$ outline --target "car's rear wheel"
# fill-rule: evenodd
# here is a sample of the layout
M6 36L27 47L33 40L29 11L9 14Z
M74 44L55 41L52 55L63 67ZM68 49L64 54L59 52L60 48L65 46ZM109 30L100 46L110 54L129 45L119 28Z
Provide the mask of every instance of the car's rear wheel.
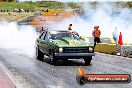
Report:
M92 56L90 56L85 58L84 57L85 65L90 65L92 58Z
M43 52L40 51L38 45L36 48L36 58L41 61L43 61L44 56Z

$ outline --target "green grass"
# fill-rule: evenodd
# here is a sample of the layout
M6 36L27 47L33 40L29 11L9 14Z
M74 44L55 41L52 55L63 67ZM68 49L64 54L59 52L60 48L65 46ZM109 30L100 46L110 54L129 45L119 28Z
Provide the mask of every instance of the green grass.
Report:
M18 3L14 2L4 2L0 3L0 9L5 10L14 10L15 8L22 9L34 10L35 6L33 4L29 4L25 2Z
M66 6L65 3L61 2L57 2L51 1L53 2L46 1L44 2L37 2L39 8L40 7L52 9L61 9L59 8L64 9L65 9Z
M68 3L53 1L44 1L40 2L0 2L0 10L10 10L10 11L15 9L16 8L21 9L34 10L32 11L44 10L48 8L49 9L65 9L69 8L69 7L73 9L77 9L80 8L77 4L73 2L74 3Z
M37 2L33 2L29 1L31 2L0 2L0 10L10 10L11 11L15 9L15 8L22 9L26 9L31 11L35 11L44 10L48 8L49 9L65 9L69 8L74 9L82 9L80 10L84 9L79 5L82 3L77 4L79 3L71 2L67 2L63 3L65 2L50 1L45 1ZM132 8L132 2L115 2L117 3L113 3L116 4L118 6L120 6L124 8L125 7ZM94 3L90 3L91 7L96 7L97 2L92 2ZM112 1L111 3L113 4Z

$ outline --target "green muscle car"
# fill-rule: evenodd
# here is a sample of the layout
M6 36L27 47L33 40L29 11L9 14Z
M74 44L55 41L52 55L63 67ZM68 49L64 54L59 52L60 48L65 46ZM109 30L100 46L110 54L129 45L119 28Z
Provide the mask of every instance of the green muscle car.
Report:
M78 59L83 58L85 62L86 65L89 65L92 59L92 56L96 55L94 53L94 47L88 43L87 44L84 40L80 39L80 38L77 32L62 31L56 30L46 30L46 31L42 33L36 41L36 58L41 61L45 59L45 55L50 60L52 64L55 64L57 60L59 60L60 59L66 61L64 60L73 59Z

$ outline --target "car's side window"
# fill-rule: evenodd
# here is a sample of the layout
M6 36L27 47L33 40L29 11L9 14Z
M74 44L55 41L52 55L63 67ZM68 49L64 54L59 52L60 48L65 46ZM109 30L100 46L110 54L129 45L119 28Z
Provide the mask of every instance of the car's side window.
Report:
M49 34L48 33L44 36L46 37L44 39L47 43L49 39Z

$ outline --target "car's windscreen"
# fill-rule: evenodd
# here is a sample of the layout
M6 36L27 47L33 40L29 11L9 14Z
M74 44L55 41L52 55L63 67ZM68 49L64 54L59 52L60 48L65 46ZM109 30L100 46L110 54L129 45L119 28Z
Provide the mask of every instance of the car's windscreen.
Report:
M80 38L78 34L71 33L63 32L65 33L61 32L59 33L51 33L50 35L50 39L55 40L59 40L63 38L67 38L79 40Z

